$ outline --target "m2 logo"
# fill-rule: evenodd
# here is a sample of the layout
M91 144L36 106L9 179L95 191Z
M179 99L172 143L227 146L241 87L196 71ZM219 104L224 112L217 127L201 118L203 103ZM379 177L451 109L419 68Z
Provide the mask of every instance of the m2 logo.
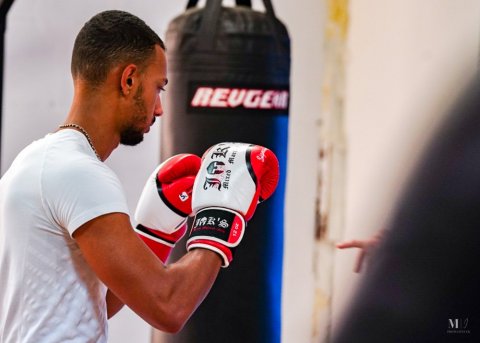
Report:
M462 329L466 329L468 325L468 318L463 319L459 318L455 318L451 319L448 319L448 328L451 329L455 329L457 330Z
M469 323L469 319L467 318L449 318L448 321L448 326L446 332L449 334L456 334L454 335L463 334L470 334L471 332L469 328L468 327Z

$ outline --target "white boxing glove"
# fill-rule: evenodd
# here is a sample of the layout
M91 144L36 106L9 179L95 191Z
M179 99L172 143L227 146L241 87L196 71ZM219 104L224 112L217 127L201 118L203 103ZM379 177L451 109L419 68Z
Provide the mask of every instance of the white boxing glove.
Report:
M235 248L240 242L244 234L246 223L254 214L257 204L271 196L275 190L279 179L279 163L274 153L265 147L244 143L219 143L210 148L203 156L200 170L195 180L192 196L192 209L195 216L187 244L187 250L202 248L214 251L220 255L223 261L223 267L228 266L232 260Z
M156 168L148 178L138 203L135 213L135 219L138 224L135 229L136 233L165 264L176 242L183 237L187 229L186 222L187 218L191 213L192 189L195 178L200 166L201 158L192 154L179 154L168 159Z

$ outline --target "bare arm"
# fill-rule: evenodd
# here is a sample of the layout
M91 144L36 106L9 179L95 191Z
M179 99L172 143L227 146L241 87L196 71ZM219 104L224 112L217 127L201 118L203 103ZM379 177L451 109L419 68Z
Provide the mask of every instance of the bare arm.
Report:
M107 292L106 298L107 310L107 316L109 320L111 318L123 308L124 304L110 289Z
M86 260L101 280L118 298L116 304L110 303L112 312L118 309L118 300L124 303L152 326L161 330L169 332L176 332L180 330L191 315L207 295L217 276L221 265L221 261L218 255L211 251L202 249L197 249L188 253L176 263L166 266L153 254L137 236L131 226L129 217L119 212L98 217L86 223L74 232L74 236Z
M358 273L362 270L362 266L366 263L364 263L368 256L371 252L378 244L382 238L385 230L381 230L370 238L365 240L358 240L356 239L339 243L336 245L339 249L358 248L360 249L357 256L354 269L354 273Z

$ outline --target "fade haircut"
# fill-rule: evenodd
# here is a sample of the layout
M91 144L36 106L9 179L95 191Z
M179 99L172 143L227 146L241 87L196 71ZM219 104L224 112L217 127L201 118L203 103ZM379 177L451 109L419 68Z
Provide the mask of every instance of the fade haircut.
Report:
M98 86L105 81L108 73L114 65L132 63L136 64L142 69L153 54L157 44L165 51L165 45L156 33L141 19L127 12L115 10L108 10L100 13L91 18L81 29L76 38L73 49L71 65L71 72L74 79L81 78L93 86Z

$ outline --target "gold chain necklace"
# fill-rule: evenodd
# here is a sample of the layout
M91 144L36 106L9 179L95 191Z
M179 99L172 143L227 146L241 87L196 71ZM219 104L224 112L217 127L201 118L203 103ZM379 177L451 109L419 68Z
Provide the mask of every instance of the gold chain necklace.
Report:
M102 160L94 146L90 137L86 130L84 128L77 124L75 124L71 123L73 124L68 124L60 125L59 128L74 128L79 130L86 138L89 144L97 157L101 162Z

